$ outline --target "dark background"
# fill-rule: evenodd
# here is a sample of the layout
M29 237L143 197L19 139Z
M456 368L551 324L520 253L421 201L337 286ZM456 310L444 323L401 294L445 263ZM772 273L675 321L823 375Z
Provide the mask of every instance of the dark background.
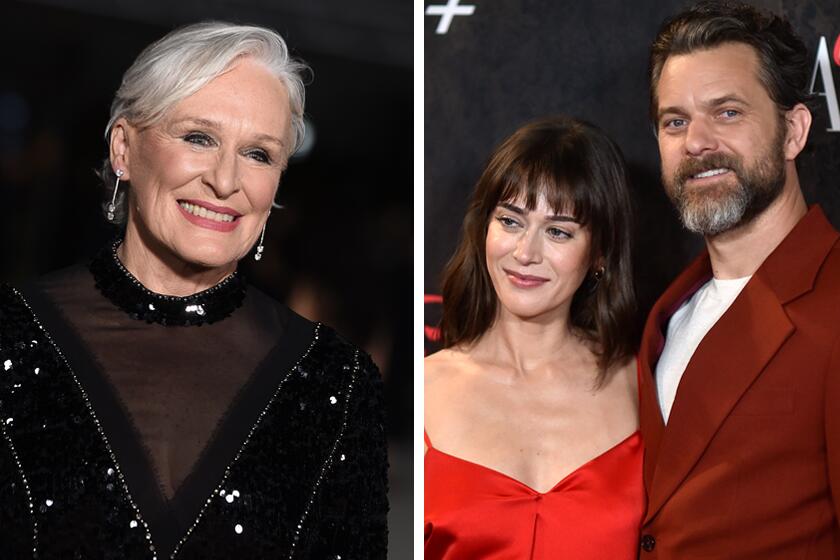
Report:
M314 81L307 87L306 115L315 132L315 144L307 156L292 161L280 187L278 199L287 208L273 212L267 228L264 259L259 263L245 258L243 268L255 284L310 319L326 322L371 353L385 377L389 412L391 476L390 558L410 558L412 481L410 436L412 417L411 301L412 255L412 132L413 56L411 3L386 0L323 1L309 2L303 0L129 1L84 0L4 1L0 10L0 194L4 214L0 226L0 281L16 283L87 258L116 233L104 220L100 205L105 193L93 173L107 153L103 135L112 98L123 73L144 47L179 25L213 18L262 25L278 30L296 56L304 59L314 70Z
M538 0L461 0L461 5L475 5L474 15L455 17L446 35L435 34L439 16L425 16L425 189L424 193L425 293L440 294L440 273L456 244L468 196L493 148L522 124L541 116L561 113L583 118L601 127L622 147L628 165L637 224L634 242L636 282L641 304L637 331L656 298L702 247L702 239L684 231L660 184L658 150L647 116L648 100L647 61L649 46L663 20L691 3L672 0L651 1L601 0L593 2ZM829 132L827 105L823 97L817 102L808 148L797 160L806 201L820 204L836 228L840 223L840 132ZM831 52L840 31L840 2L836 0L759 0L752 4L786 15L809 48L814 61L820 36L825 36ZM433 328L440 316L439 304L426 301L425 324ZM437 349L432 329L426 328L426 352ZM840 65L830 62L835 84L840 87ZM426 1L423 5L444 4L443 0ZM817 78L816 89L824 92L822 80Z

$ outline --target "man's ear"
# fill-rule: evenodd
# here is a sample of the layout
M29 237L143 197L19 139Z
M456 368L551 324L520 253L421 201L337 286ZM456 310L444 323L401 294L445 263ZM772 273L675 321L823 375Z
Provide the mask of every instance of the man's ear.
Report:
M784 146L784 153L786 161L791 161L795 159L804 148L806 144L812 121L812 116L808 108L804 104L799 103L785 113L786 136Z

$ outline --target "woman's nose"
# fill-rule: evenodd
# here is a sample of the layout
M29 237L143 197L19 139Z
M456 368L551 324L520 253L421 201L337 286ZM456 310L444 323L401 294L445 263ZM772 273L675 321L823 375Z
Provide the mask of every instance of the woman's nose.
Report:
M541 262L542 258L541 251L541 246L538 232L531 230L522 233L517 242L513 255L516 261L523 265L533 264Z
M220 150L218 156L214 165L208 169L203 181L212 188L218 198L224 199L239 190L237 154L231 152L226 150Z

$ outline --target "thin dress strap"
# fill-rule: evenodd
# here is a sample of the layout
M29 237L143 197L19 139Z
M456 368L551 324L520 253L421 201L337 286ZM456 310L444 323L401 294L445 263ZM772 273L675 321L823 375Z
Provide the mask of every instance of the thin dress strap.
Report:
M424 440L426 444L427 448L431 449L433 446L431 441L424 428L423 437L424 435Z

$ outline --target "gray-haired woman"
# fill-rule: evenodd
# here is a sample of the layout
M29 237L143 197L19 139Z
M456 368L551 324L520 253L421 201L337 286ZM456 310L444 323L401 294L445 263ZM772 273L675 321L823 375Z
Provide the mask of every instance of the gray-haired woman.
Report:
M106 135L110 152L102 173L109 188L105 215L124 233L89 265L56 272L22 289L0 287L0 558L385 558L386 541L386 459L379 374L368 356L322 325L309 322L244 282L236 266L255 246L254 259L263 257L262 237L282 172L303 135L303 64L291 58L280 35L260 27L207 23L178 29L147 48L126 73L114 101Z

